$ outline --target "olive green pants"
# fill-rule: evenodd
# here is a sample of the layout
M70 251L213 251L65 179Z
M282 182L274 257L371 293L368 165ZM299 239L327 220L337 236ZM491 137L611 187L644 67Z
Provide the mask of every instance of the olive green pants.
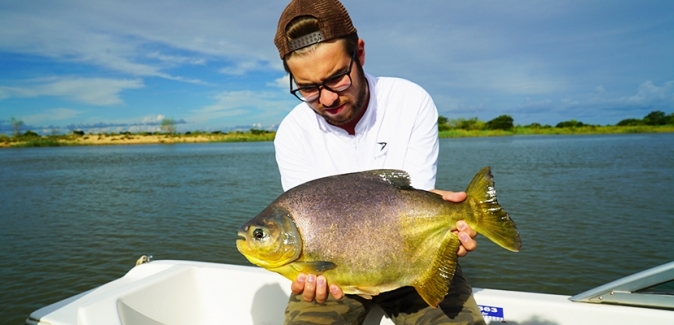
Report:
M447 295L437 308L432 308L421 298L413 287L405 287L383 293L368 300L356 295L346 295L342 300L337 300L331 297L323 304L305 302L300 295L291 295L286 309L285 320L286 325L320 324L325 325L357 325L362 324L373 305L379 305L393 322L398 325L407 324L423 325L450 324L475 325L486 324L472 295L472 289L462 274L461 268L458 266Z

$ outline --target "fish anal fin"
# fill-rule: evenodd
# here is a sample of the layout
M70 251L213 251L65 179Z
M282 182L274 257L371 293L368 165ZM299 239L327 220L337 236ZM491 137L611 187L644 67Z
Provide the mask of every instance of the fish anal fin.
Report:
M355 294L361 297L366 299L371 300L373 296L379 295L381 291L376 287L353 286L349 286L345 288L342 288L345 293L351 294Z
M336 264L332 262L326 261L315 261L313 262L297 262L293 263L293 268L302 273L319 275L329 270L336 268Z
M431 262L429 269L420 277L415 280L412 284L421 297L432 307L436 308L446 295L449 289L450 284L457 267L457 251L460 245L460 241L456 234L448 231L444 238L446 242L440 249L437 255Z

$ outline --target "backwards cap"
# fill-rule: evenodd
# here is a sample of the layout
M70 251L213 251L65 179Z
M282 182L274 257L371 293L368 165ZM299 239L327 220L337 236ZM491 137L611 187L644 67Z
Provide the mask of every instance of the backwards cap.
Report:
M280 17L274 41L282 60L291 52L317 43L347 36L356 32L348 13L342 4L337 0L292 0L284 10ZM293 40L288 40L286 33L287 27L296 17L311 16L318 20L320 31L315 32Z

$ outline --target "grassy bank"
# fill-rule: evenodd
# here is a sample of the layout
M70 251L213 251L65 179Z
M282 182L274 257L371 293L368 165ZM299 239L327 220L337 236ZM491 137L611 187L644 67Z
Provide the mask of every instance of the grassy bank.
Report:
M155 144L202 143L274 141L275 132L258 132L208 133L169 134L144 133L134 134L129 133L119 134L90 134L80 135L74 134L46 136L40 136L35 134L12 137L5 135L0 135L0 148L19 147L42 147L112 145ZM640 126L589 126L562 128L552 127L542 127L538 128L526 127L516 127L510 130L475 130L455 129L439 132L440 138L485 137L500 136L527 135L562 135L585 134L618 134L641 133L661 133L674 132L674 125L652 126L642 125Z
M440 132L439 135L442 138L481 137L500 136L527 135L563 135L586 134L622 134L645 133L665 133L674 132L674 125L653 126L643 125L638 126L589 126L562 128L552 127L542 127L538 128L524 127L516 127L510 130L474 130L454 129Z

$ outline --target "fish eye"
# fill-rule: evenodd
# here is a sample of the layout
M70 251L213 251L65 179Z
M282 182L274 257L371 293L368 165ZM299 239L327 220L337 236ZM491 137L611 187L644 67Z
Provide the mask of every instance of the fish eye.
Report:
M258 228L254 230L253 233L254 238L258 239L262 239L265 235L263 230L259 228Z

